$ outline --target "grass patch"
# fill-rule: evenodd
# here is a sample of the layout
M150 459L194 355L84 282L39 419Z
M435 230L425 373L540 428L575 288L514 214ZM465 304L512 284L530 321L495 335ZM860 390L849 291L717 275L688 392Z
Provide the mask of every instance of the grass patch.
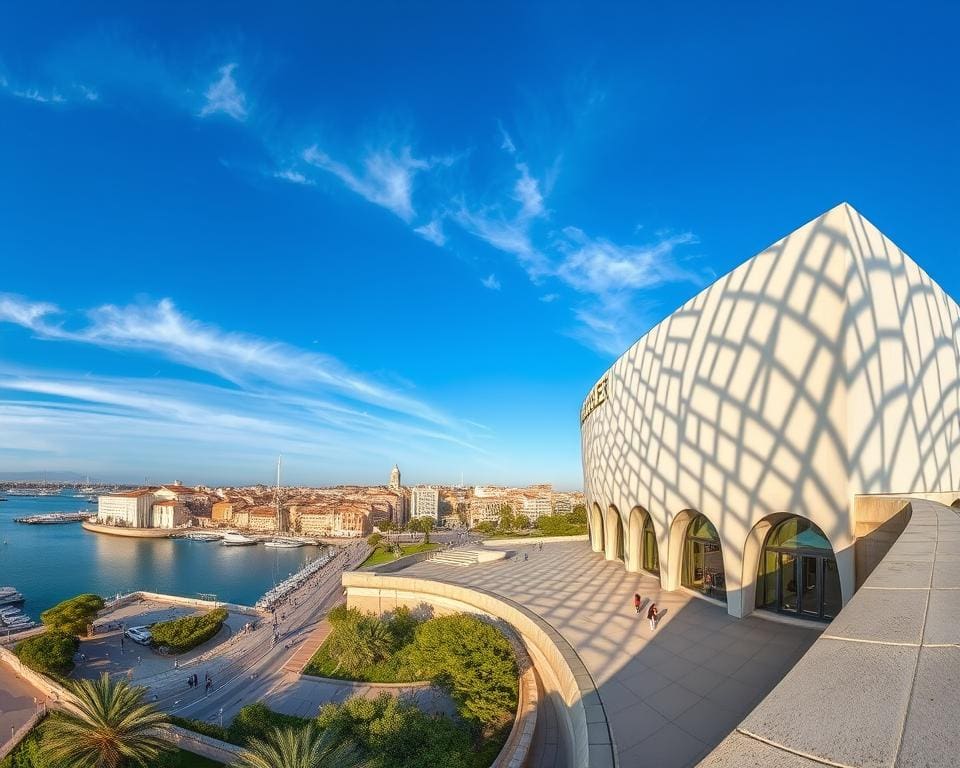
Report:
M392 551L379 545L361 565L360 567L374 566L392 562L399 558L395 557ZM440 544L434 543L418 543L416 544L404 544L400 546L401 552L401 557L434 550L438 548Z

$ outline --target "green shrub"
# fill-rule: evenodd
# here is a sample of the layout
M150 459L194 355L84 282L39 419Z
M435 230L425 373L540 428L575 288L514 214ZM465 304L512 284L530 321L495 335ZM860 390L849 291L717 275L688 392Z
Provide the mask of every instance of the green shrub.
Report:
M254 739L264 739L276 728L303 727L309 723L310 719L274 712L261 702L242 707L227 730L227 741L244 746Z
M379 533L372 533L367 539L367 543L372 547L376 547L380 544L384 537Z
M63 676L69 673L74 667L73 657L79 646L78 638L73 634L58 630L50 630L45 633L22 641L15 646L14 652L25 665L34 670L42 673Z
M220 630L229 615L227 610L220 608L198 616L189 616L174 620L155 624L150 629L153 640L160 645L165 646L175 653L181 653L192 649L216 635Z
M353 739L369 757L371 768L468 768L481 765L474 760L473 746L468 733L448 717L426 715L415 706L385 693L372 700L359 697L352 698L342 704L329 704L322 707L317 717L319 728L336 728L345 739Z
M41 622L52 629L77 636L86 634L88 626L92 624L98 613L104 606L104 600L97 595L88 593L79 595L63 602L41 613Z
M223 741L231 741L228 729L217 724L211 723L201 720L172 715L168 717L171 724L213 738Z
M419 679L430 679L449 688L463 718L488 730L503 724L504 720L512 717L516 709L518 692L518 670L513 649L506 637L496 628L471 615L459 614L431 619L417 628L413 642L407 653L407 662Z

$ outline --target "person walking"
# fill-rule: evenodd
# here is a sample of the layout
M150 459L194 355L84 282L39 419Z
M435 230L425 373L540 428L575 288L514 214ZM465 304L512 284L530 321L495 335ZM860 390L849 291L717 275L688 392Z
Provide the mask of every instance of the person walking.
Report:
M639 593L635 593L633 600L633 602L636 614L639 615L641 612L642 603L642 599Z
M655 630L658 618L658 611L655 603L651 603L651 604L647 612L647 617L650 623L651 632Z

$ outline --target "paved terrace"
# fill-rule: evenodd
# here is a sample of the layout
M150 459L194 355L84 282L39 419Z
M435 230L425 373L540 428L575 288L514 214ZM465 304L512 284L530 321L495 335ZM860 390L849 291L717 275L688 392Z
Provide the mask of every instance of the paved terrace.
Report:
M661 592L659 581L649 575L626 573L620 563L606 561L582 542L545 544L541 552L533 544L510 548L517 554L508 560L462 568L423 561L396 575L442 580L485 589L523 604L557 629L576 650L594 680L607 713L622 768L677 768L694 765L720 742L784 676L820 635L821 629L790 625L754 616L739 620L730 617L724 608L682 591ZM653 633L646 619L636 614L631 601L635 591L657 603L663 618Z
M927 500L910 500L909 523L873 573L805 657L776 688L704 762L705 768L817 768L826 765L865 768L955 768L960 762L960 517L955 509Z

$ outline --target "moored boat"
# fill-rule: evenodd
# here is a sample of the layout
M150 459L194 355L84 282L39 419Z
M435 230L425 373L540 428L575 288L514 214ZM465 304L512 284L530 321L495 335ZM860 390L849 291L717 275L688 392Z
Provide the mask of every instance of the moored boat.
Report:
M297 539L282 537L275 537L264 542L264 547L277 548L296 548L304 546L304 542Z
M238 533L225 533L221 542L221 546L243 546L254 545L258 543L258 540Z

